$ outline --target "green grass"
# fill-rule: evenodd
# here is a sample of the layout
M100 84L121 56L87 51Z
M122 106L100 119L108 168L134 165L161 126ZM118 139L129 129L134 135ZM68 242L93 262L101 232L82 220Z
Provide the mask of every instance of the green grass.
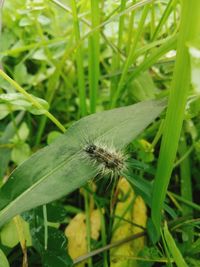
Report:
M74 217L84 213L85 228L81 225L73 233L85 231L86 247L83 253L75 257L75 262L82 262L85 258L90 267L140 266L199 266L200 239L198 234L200 205L197 201L200 187L199 176L200 144L199 140L200 122L199 80L200 70L199 56L200 6L199 0L169 0L163 1L149 0L87 1L65 0L17 1L6 0L1 8L2 14L2 25L0 47L1 66L0 77L0 209L0 266L3 261L5 266L21 266L27 255L29 266L72 266L72 262L66 250L67 240L64 231ZM92 163L87 166L80 156L82 144L97 138L101 139L105 135L105 144L121 150L125 146L129 169L123 172L130 184L130 190L142 196L148 209L148 222L145 229L139 227L141 233L135 235L135 226L143 223L125 219L126 215L134 206L134 201L123 211L120 219L116 214L116 206L126 204L128 193L124 195L117 186L118 179L105 176L95 178L97 171ZM116 242L110 243L118 226L112 227L117 218L121 225L125 223L132 235L123 237L123 231ZM23 211L21 215L28 224L32 238L32 243L29 248L24 245L24 238L28 240L27 232L19 217L10 218ZM115 264L110 262L110 252L114 246L120 252ZM142 240L144 234L146 241L139 254L134 254L133 247ZM90 218L94 210L99 210L99 217L94 226ZM128 106L127 111L117 109L108 113L98 113L101 111ZM94 227L100 223L98 237L94 238ZM165 99L160 102L147 102L151 99ZM166 99L168 103L165 110L161 107ZM11 219L10 224L5 224L7 218ZM131 105L141 102L138 106ZM91 114L95 117L85 117ZM58 142L48 147L54 141Z
M95 30L91 36L89 36L88 44L89 56L88 66L89 70L89 81L90 101L90 113L95 113L97 104L97 99L99 91L99 80L100 68L99 70L100 60L99 52L100 46L100 37L99 30ZM92 30L98 27L100 23L100 6L99 8L100 1L94 1L90 0L91 8L91 28Z
M181 22L177 48L177 56L171 89L169 99L169 103L167 111L163 135L156 174L153 192L152 207L152 218L157 229L159 231L161 219L161 213L169 181L173 168L173 164L177 151L184 115L185 108L190 84L190 75L189 55L187 45L193 39L197 38L200 24L198 13L200 6L197 1L193 1L188 5L187 1L183 1L182 6Z
M84 71L83 62L83 55L82 48L80 45L77 49L76 56L77 69L78 79L79 92L80 108L80 115L83 116L87 114L86 103L86 95L85 90L86 92L85 83ZM79 23L77 13L76 3L75 0L72 0L71 2L73 17L74 29L75 39L76 43L79 43L81 38L80 35Z
M124 88L124 85L128 70L131 64L134 62L135 58L134 58L136 46L137 46L139 39L141 36L143 31L142 30L145 24L145 20L147 16L149 10L149 6L147 4L143 9L143 10L135 36L134 40L132 44L126 60L123 67L122 68L122 73L117 86L116 90L113 95L111 102L111 106L112 108L116 106L116 103Z

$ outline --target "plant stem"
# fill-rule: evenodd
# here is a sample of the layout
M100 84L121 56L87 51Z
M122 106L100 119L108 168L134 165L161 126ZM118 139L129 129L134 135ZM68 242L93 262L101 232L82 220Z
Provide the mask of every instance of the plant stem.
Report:
M146 231L141 231L141 232L125 238L115 242L107 245L103 247L96 250L92 251L89 253L85 255L79 257L74 260L74 264L77 264L89 258L99 254L103 252L111 249L112 248L119 246L123 244L131 241L144 236L146 235Z
M48 226L47 222L48 224L47 215L47 209L46 205L43 205L43 211L44 227L44 249L47 250L48 248Z
M97 98L98 91L99 75L100 72L99 67L99 57L100 41L99 30L96 30L89 38L89 79L90 99L90 110L91 114L96 112ZM92 29L93 29L99 26L100 22L99 0L91 0L91 17Z
M198 210L196 211L200 211L200 205L199 205L195 203L185 199L182 197L178 195L168 191L167 193L175 198L184 204L192 208L193 209Z
M78 76L79 95L80 105L80 115L81 117L86 115L87 112L86 107L86 102L85 83L84 75L83 56L82 47L81 45L77 47L76 55L76 59ZM77 44L80 43L81 38L80 35L79 21L78 18L76 4L75 0L71 0L72 11L73 17L74 28L75 40Z
M119 71L120 67L121 53L122 48L123 40L124 24L125 14L119 18L118 32L117 49L118 49L117 54L114 50L114 53L112 57L112 71L114 72ZM111 84L110 95L111 100L112 100L113 94L116 88L117 88L118 80L119 82L119 78L118 76L114 76L111 80ZM120 12L124 11L126 6L126 2L125 0L121 0L120 8L119 10Z
M155 27L155 5L154 1L151 5L151 15L150 30L150 35L152 38L153 34Z
M20 245L22 249L23 255L23 260L22 267L28 267L28 260L27 253L26 240L25 235L24 228L21 217L18 215L14 217L13 220L15 224L17 231L17 232L19 239Z
M27 99L28 100L37 108L41 110L44 110L44 107L31 95L24 90L18 83L8 76L5 72L0 69L0 76L1 76L7 81L19 92L24 95ZM46 110L45 109L44 114L63 132L65 132L66 129L64 127L51 113Z
M126 48L127 55L130 51L130 50L132 43L134 32L134 28L135 24L134 26L135 13L133 10L130 15L128 30L128 35L127 39L128 37ZM135 0L132 0L132 3L135 4Z
M97 201L95 203L98 208L99 212L100 212L101 222L101 237L102 245L105 246L106 246L107 239L106 230L106 225L103 211L101 207L100 206ZM103 253L103 267L108 267L107 254L107 253L105 250Z
M176 4L177 0L170 0L170 1L167 6L157 26L155 30L151 39L151 43L152 42L157 38L159 33L160 33L163 26L166 22L172 11Z
M181 17L180 30L178 39L177 56L171 89L166 117L165 121L163 138L162 139L157 171L153 188L152 209L152 218L158 234L159 235L161 220L161 214L169 182L173 167L173 165L176 154L184 116L185 105L190 84L190 72L189 55L187 47L187 42L198 36L200 28L200 1L196 0L186 1L188 0L182 0L182 12Z

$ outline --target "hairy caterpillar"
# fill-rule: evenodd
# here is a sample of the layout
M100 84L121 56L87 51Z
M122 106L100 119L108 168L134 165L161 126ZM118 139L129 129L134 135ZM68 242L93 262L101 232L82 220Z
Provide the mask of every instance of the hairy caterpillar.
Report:
M125 159L124 155L120 152L117 151L113 148L109 148L106 144L94 143L88 143L83 149L84 151L87 155L94 163L98 164L100 168L102 173L111 173L112 177L114 175L119 175L121 172L125 167Z

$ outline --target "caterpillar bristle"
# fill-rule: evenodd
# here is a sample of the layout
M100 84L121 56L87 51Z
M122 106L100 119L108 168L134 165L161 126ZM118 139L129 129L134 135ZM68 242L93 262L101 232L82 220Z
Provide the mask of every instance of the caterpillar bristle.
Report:
M95 142L87 142L83 149L86 154L91 161L92 162L96 165L100 167L100 170L101 174L105 175L110 174L112 178L113 177L120 174L121 170L125 167L125 161L124 157L122 153L115 150L114 147L108 147L105 143Z

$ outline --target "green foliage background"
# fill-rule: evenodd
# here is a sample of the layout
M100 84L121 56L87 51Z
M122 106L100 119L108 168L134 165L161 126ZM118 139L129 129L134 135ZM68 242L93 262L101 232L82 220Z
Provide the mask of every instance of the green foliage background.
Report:
M80 187L89 179L96 175L97 171L94 167L84 163L77 168L78 156L72 165L59 165L64 158L73 157L74 153L70 148L79 150L82 136L87 132L90 138L97 138L108 130L107 142L113 139L117 150L130 143L127 149L133 168L127 179L142 196L151 209L152 220L148 222L148 242L142 256L147 259L146 265L142 261L141 266L158 266L159 260L165 259L159 266L172 266L171 260L178 266L199 266L198 253L200 249L198 233L200 208L197 202L200 185L199 180L199 119L200 63L199 59L200 43L199 38L200 22L199 18L200 4L198 0L164 0L160 1L148 0L117 1L33 0L14 1L6 0L1 7L1 17L2 27L0 45L1 69L0 82L0 180L2 186L0 190L0 226L16 214L58 198L51 204L23 213L23 217L29 224L33 244L28 250L29 266L71 266L71 261L65 250L67 242L62 230L74 215L81 211L86 212L88 251L103 247L110 242L112 235L112 211L110 207L114 197L116 181L105 191L109 182L105 179L97 181L98 189L93 193L87 183L84 188L84 198L77 190L68 196L64 195ZM89 206L92 198L98 208L105 207L105 213L102 217L101 237L96 243L90 239ZM19 266L25 254L15 245L9 247L9 242L4 243L1 237L0 250L0 261L6 266ZM52 184L48 179L31 195L29 191L46 171L56 168L56 173ZM109 266L109 255L105 252L88 261L89 266ZM159 103L158 98L169 98L166 117ZM2 232L12 233L17 230L10 224L2 227ZM73 178L69 184L69 188L64 188L67 173ZM169 231L166 224L162 235L162 225L163 219L168 221ZM48 221L58 224L57 228L47 226ZM17 203L16 197L25 195L22 202ZM102 112L116 107L126 107L110 111ZM70 128L71 124L84 117ZM45 250L48 241L49 251ZM91 117L85 116L98 112ZM60 134L66 130L66 135ZM145 129L150 122L151 126ZM151 255L152 248L155 254Z

